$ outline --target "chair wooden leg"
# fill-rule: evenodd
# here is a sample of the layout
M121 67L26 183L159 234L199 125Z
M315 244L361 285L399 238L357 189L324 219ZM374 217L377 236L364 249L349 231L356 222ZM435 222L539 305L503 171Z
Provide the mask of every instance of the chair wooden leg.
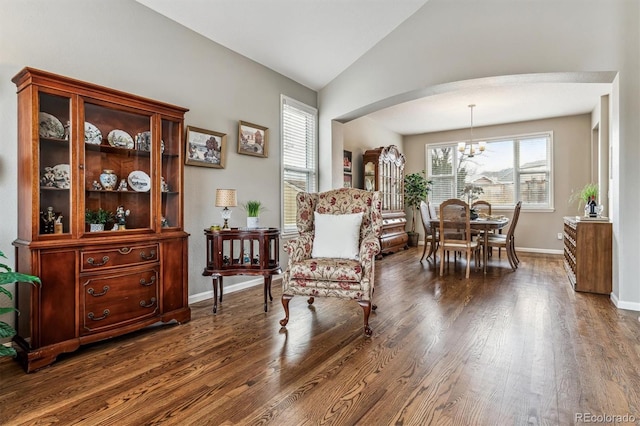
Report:
M371 336L373 331L369 326L369 318L371 310L372 304L371 306L371 301L365 300L358 300L358 304L363 308L364 316L364 332L365 336L369 337Z
M421 257L420 262L424 259L427 249L427 241L425 238L423 252Z
M517 254L515 248L515 242L513 238L510 243L510 245L515 261L516 259L517 264L521 263L520 262L519 257L518 259Z
M444 246L441 246L440 253L440 276L443 276L444 266L445 257L445 253Z
M471 251L469 248L467 251L467 256L466 273L466 277L468 280L470 273L470 267L471 255Z
M505 249L507 256L508 260L511 266L514 271L517 269L517 264L513 258L513 255L510 249L510 247L508 243L505 245Z
M283 294L281 300L282 300L282 304L285 311L285 318L279 321L280 324L283 328L288 323L289 317L289 302L293 295Z

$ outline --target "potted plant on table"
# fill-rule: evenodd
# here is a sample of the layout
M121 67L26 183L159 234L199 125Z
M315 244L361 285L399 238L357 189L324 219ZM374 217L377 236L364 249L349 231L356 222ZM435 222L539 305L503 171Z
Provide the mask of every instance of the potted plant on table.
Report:
M260 212L264 211L264 207L260 201L254 200L248 200L243 206L247 213L247 228L259 228L259 216Z
M87 209L85 213L85 222L90 225L90 232L104 231L106 224L114 220L114 214L101 208L97 210L93 210Z
M0 293L6 296L9 300L13 299L12 294L9 290L5 289L4 285L20 282L26 282L34 284L42 284L38 277L17 272L13 272L11 268L0 262ZM16 334L16 330L10 325L4 321L0 321L0 339L4 340L12 337ZM14 348L0 344L0 356L15 356L16 352ZM0 315L18 311L13 307L8 307L0 306ZM0 257L7 258L2 251L0 251Z
M425 170L422 171L406 175L404 181L405 202L412 211L412 216L411 229L408 233L409 239L409 245L414 247L418 245L418 239L419 235L416 231L416 219L421 201L426 201L432 182L431 180L427 180Z
M470 208L470 215L470 219L477 219L478 215L477 211L473 208L470 207L472 203L479 198L479 195L485 193L482 187L475 184L469 183L464 186L462 193L462 197L466 198L466 201Z

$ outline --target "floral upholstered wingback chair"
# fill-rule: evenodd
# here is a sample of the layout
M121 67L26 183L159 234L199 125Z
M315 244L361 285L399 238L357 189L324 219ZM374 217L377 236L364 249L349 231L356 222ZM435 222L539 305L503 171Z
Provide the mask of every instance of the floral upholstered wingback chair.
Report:
M364 334L371 337L372 331L368 323L370 312L377 307L371 302L374 290L374 267L375 257L380 251L379 237L381 233L382 223L380 193L350 188L342 188L321 193L297 193L297 225L299 236L285 243L284 247L289 257L289 263L284 273L282 302L285 312L285 318L280 321L281 326L285 327L289 320L289 300L295 295L309 296L308 304L312 304L315 297L332 297L355 300L364 310ZM350 233L342 227L347 219L353 229L353 241L343 241ZM346 254L343 249L353 244L352 255ZM356 221L361 215L361 222Z

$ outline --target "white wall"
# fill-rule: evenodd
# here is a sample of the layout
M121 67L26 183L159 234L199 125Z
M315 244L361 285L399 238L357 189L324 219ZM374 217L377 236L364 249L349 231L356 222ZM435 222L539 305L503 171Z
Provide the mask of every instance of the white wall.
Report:
M333 151L342 151L342 138L332 139L330 122L335 119L346 120L396 102L421 96L440 85L482 78L494 78L496 84L500 84L502 77L533 73L533 78L544 79L545 73L565 73L572 78L582 72L601 71L615 71L619 73L613 87L610 123L611 140L613 147L614 186L611 190L614 227L614 300L618 306L640 310L640 288L637 284L640 268L639 262L622 260L620 253L624 251L626 259L637 259L640 255L640 225L636 218L640 205L637 189L640 178L640 169L637 165L640 154L640 29L640 3L636 0L561 0L557 1L455 0L431 0L415 14L328 85L320 91L320 140L322 148L320 160L328 166L333 159ZM339 174L333 172L322 177L321 186L330 186Z
M185 124L225 133L228 137L226 169L219 169L185 166L185 230L191 234L189 241L189 291L191 295L211 290L211 279L201 276L205 261L203 228L222 220L214 203L215 188L237 188L239 202L260 199L268 209L261 215L261 223L266 226L280 227L280 95L284 94L313 106L318 102L316 93L175 23L132 0L0 0L0 161L0 192L5 203L5 213L0 223L0 249L10 256L9 264L14 265L11 244L17 234L17 188L16 184L17 122L16 89L10 79L26 65L188 108ZM237 154L238 119L269 127L269 155L267 159ZM246 213L240 207L233 209L231 226L244 226ZM243 276L224 281L247 280ZM234 19L238 17L218 17L215 19Z

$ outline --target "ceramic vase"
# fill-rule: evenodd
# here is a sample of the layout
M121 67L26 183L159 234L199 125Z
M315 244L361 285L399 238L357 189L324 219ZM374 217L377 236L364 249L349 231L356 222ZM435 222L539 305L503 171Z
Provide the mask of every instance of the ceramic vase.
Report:
M247 228L258 228L259 226L259 217L247 217Z
M100 175L100 182L104 190L108 190L110 191L115 189L117 182L117 176L113 170L105 169Z

